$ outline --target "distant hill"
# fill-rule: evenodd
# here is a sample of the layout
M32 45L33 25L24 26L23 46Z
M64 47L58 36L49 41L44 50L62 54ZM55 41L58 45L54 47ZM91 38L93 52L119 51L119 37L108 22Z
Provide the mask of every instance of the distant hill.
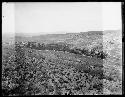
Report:
M49 43L65 43L73 45L73 47L84 48L82 47L90 48L99 44L102 44L103 43L104 48L106 51L106 47L108 49L106 45L108 45L108 48L110 43L109 40L112 40L114 42L116 41L117 44L121 43L117 41L121 41L120 38L122 34L119 33L122 31L118 30L108 30L106 31L90 31L86 32L74 33L58 34L51 34L41 35L33 36L29 36L25 34L23 34L19 33L14 35L16 36L12 37L8 37L10 36L4 37L2 37L2 42L12 42L10 41L14 42L14 40L17 41L23 41L27 42L28 41L32 41L42 43L48 44Z
M15 39L18 40L23 41L21 40L25 41L24 40L30 41L34 41L42 43L42 42L46 43L57 42L63 42L71 44L76 44L81 41L85 42L86 39L87 41L90 40L94 40L96 36L101 36L103 35L103 32L101 31L90 31L88 32L83 32L77 33L73 33L59 34L53 34L41 35L37 36L27 37L20 35L21 36L17 35L16 34ZM99 37L101 38L103 37Z

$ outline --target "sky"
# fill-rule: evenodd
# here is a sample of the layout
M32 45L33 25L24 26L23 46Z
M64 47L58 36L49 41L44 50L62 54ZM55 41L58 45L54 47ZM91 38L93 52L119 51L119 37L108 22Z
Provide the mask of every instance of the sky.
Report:
M121 3L119 2L71 2L69 3L61 2L62 3L56 2L49 3L45 2L39 3L23 2L17 3L19 2L13 3L8 3L4 2L3 4L2 2L2 33L10 34L21 33L36 35L37 34L47 34L66 33L72 33L89 31L112 30L117 30L121 29Z

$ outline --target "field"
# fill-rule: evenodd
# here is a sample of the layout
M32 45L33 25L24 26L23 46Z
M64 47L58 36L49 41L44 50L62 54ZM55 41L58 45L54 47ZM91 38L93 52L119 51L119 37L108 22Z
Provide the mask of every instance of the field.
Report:
M2 95L16 95L20 96L27 95L122 95L122 65L121 59L122 61L121 52L121 40L119 41L115 36L112 40L110 37L112 37L112 33L106 32L107 33L97 32L88 32L84 33L74 34L54 35L56 36L52 35L45 36L49 38L42 38L42 36L26 38L20 40L19 37L15 39L15 44L5 45L2 46ZM20 43L25 41L25 44ZM108 47L111 48L112 49L108 49ZM108 38L106 42L107 36Z

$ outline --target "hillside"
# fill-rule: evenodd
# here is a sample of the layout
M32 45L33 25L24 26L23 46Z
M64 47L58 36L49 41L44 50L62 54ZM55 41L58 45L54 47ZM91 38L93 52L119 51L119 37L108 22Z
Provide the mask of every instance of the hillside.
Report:
M87 32L75 33L60 34L44 35L28 37L20 36L19 35L15 36L15 44L9 45L4 45L3 43L2 50L2 87L3 95L89 95L87 94L94 95L107 95L122 94L122 62L121 64L122 58L122 46L120 32L118 31L91 31ZM106 58L102 59L96 56L102 51L107 54ZM37 43L30 46L22 45L19 41L27 43L33 41ZM68 50L58 50L60 49L55 50L55 47L61 47L67 45L68 43ZM39 44L39 48L37 42L43 45L41 46ZM93 53L92 50L96 50ZM45 47L42 49L42 46Z

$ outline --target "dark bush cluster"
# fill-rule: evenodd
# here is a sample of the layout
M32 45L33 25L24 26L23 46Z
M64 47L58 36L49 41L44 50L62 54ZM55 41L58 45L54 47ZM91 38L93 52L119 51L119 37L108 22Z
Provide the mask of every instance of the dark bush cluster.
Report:
M64 51L65 53L65 51L76 54L82 55L83 54L87 56L95 57L103 59L107 59L105 58L109 55L107 54L103 51L103 50L102 48L99 52L97 48L99 47L98 46L94 48L91 49L91 50L84 48L81 49L77 48L70 48L68 44L62 44L56 43L46 44L42 43L42 44L34 42L28 42L26 47L33 48L31 49L45 50L51 50L60 51Z
M105 58L109 55L107 54L103 51L97 51L93 49L91 50L85 48L81 49L76 48L74 49L70 49L69 53L70 52L71 53L78 54L82 55L83 54L87 56L100 58L101 59L107 59Z
M34 49L43 50L49 50L62 51L68 51L69 49L69 48L68 44L52 43L48 44L46 44L42 43L42 44L34 42L28 42L26 46L27 47Z

